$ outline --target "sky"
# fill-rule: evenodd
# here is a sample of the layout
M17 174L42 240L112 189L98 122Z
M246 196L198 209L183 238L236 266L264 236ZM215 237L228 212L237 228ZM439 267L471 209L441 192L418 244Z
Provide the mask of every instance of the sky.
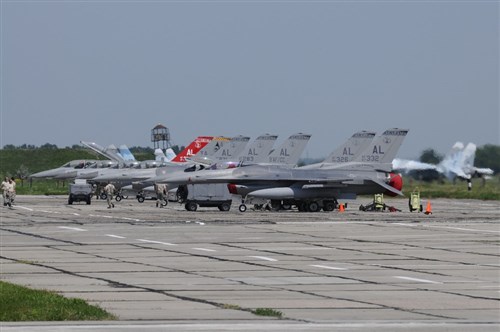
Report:
M409 133L398 154L399 158L418 158L423 150L431 148L444 155L456 141L500 145L499 70L500 30L498 1L376 1L191 1L187 1L0 0L0 64L1 68L0 97L0 146L30 144L38 146L48 143L63 147L78 144L82 139L103 145L152 146L151 129L160 123L169 128L172 145L187 145L198 135L249 136L253 139L264 133L279 135L277 145L291 134L300 132L313 135L302 157L323 158L358 130L370 130L381 133L388 128L409 128Z

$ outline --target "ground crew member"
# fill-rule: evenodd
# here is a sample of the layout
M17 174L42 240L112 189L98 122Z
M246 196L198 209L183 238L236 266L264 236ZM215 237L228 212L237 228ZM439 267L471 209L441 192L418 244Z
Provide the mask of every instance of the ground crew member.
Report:
M116 189L114 185L112 183L108 183L104 188L107 198L108 208L114 208L114 204L112 201L113 195Z
M8 206L11 207L12 205L12 196L14 188L13 183L12 185L12 180L5 176L5 180L1 183L1 187L3 195L3 202L4 206Z
M11 180L12 190L11 199L11 203L14 203L14 201L16 197L16 183L14 177L11 177L10 182Z
M4 181L2 181L1 186L3 201L3 205L6 206L7 206L7 191L9 186L8 177L5 177Z
M155 182L155 189L157 197L156 203L156 207L160 207L161 209L164 205L163 202L164 200L166 203L167 197L167 188L166 184L156 184Z

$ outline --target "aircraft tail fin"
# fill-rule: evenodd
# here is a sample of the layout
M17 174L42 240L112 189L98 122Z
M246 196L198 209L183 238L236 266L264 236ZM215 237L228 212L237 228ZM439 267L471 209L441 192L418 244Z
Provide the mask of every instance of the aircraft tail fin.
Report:
M322 163L336 163L351 162L358 156L360 152L364 151L373 140L376 134L375 132L365 131L364 130L355 133L343 144L336 148Z
M213 140L213 136L199 136L184 149L172 159L172 162L186 162L186 158L188 158L200 152L200 150L204 148L209 142Z
M477 147L474 143L468 143L464 149L463 151L462 160L463 166L467 167L468 168L473 168L474 166L475 155Z
M158 148L154 150L155 160L155 161L160 162L164 162L168 161L166 156L162 149Z
M267 163L283 165L296 165L305 148L311 137L311 135L301 133L297 133L290 136L287 140L283 142L281 146L271 152L267 157L266 161Z
M173 160L176 156L176 154L172 148L167 148L165 155L167 163L168 162L169 162Z
M371 144L362 152L359 155L354 161L366 163L382 163L391 164L403 142L409 130L407 129L392 128L385 131L379 136L374 138Z
M255 139L247 148L244 153L239 156L239 163L261 163L266 161L266 158L269 154L277 138L277 135L263 134Z
M462 142L457 141L452 147L446 154L442 161L437 166L439 171L443 174L450 180L456 176L466 179L470 178L470 176L464 172L464 151L465 147ZM475 155L475 147L473 152ZM474 159L474 157L471 158Z
M222 141L219 149L211 156L208 157L216 162L224 162L237 160L237 157L245 147L250 139L250 137L242 136L241 135L232 138L228 141Z
M118 149L118 153L122 156L125 161L136 161L135 157L133 155L129 149L126 145L121 145Z

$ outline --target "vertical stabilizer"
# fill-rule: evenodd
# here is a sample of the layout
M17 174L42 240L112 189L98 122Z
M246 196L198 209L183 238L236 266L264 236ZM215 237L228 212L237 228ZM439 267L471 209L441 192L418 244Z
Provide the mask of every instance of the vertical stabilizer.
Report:
M174 162L186 162L186 158L188 158L195 155L209 143L214 138L211 136L199 136L192 142L174 158L171 160Z
M265 134L258 137L243 151L244 153L239 156L238 161L241 163L249 164L266 162L266 158L269 154L278 136L276 135Z
M126 145L121 145L118 149L119 154L122 156L125 161L136 161L135 157L133 155L129 149Z
M228 141L222 143L219 149L209 158L217 162L224 162L237 160L237 156L241 153L247 144L251 137L241 136L241 135L232 138Z
M297 133L290 136L282 145L271 152L266 159L266 163L282 165L296 165L305 148L311 137L311 135L301 133Z
M172 148L167 148L165 155L165 161L169 162L173 160L176 156L176 155Z
M372 141L376 134L375 132L365 131L359 131L352 135L345 143L341 145L332 152L322 163L337 163L352 162L361 152L366 150Z
M391 164L404 140L409 130L407 129L392 128L387 130L381 135L374 138L372 143L353 161L367 163L384 163Z

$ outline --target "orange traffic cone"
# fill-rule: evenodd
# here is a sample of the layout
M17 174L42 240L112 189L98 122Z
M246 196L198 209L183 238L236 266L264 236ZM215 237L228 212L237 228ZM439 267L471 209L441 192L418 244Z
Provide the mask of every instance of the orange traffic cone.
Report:
M344 212L345 211L344 204L340 204L339 207L339 212Z
M429 200L427 203L425 214L427 215L432 214L431 208L431 204Z

